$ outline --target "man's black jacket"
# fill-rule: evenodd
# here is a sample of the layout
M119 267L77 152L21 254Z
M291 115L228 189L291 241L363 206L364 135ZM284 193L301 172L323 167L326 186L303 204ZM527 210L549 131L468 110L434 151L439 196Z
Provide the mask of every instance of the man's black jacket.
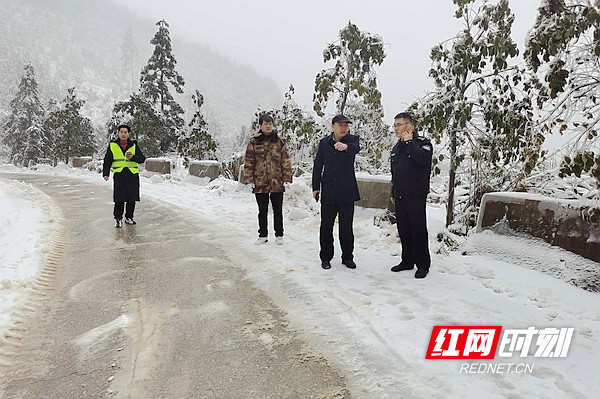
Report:
M392 195L396 198L401 198L408 199L422 197L426 197L429 192L432 157L433 148L430 140L424 137L416 136L414 139L406 142L399 141L393 148L390 155L391 161L392 185Z
M348 146L347 150L343 151L337 151L334 147L335 141L332 133L320 141L317 153L315 157L313 169L312 184L313 191L320 190L320 196L322 204L347 204L360 200L359 192L354 169L355 156L360 150L359 137L349 134L343 137L340 141Z

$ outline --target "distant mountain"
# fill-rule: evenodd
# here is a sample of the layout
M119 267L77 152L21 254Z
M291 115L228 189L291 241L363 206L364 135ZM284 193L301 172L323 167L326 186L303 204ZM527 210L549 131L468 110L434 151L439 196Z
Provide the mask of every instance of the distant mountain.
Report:
M69 87L76 87L77 95L87 101L83 111L98 125L104 126L115 102L127 99L132 90L137 90L141 68L146 64L153 51L150 41L156 32L155 21L140 18L127 9L108 0L0 0L0 116L6 114L23 72L23 67L30 61L34 67L42 101L45 105L50 98L64 99ZM205 104L203 108L208 115L208 120L218 131L233 134L239 132L240 126L248 124L259 105L263 108L279 106L283 99L283 94L272 80L260 76L249 67L239 65L203 45L186 41L171 34L173 53L178 61L177 68L186 81L184 95L173 94L185 110L192 110L191 94L198 90L204 95Z

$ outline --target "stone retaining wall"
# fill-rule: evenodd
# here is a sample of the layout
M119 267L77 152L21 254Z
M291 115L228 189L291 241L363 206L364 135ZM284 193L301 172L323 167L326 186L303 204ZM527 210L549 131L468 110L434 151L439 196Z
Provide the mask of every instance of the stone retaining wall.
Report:
M368 208L388 209L393 210L390 200L391 184L389 180L384 180L370 179L366 177L357 176L357 179L361 200L355 203L358 206Z
M160 173L161 174L170 174L171 172L172 165L170 160L166 158L146 158L144 166L147 171Z
M77 168L81 168L85 166L88 163L92 161L92 157L90 156L83 156L81 157L73 157L72 160L72 166Z
M587 208L572 205L567 202L525 193L488 193L483 196L478 221L477 232L494 227L501 221L507 224L510 229L543 239L551 245L555 245L600 263L600 227L585 220L583 216Z
M189 174L194 176L203 177L208 177L211 181L219 177L221 173L221 169L220 165L218 161L191 161L189 168Z

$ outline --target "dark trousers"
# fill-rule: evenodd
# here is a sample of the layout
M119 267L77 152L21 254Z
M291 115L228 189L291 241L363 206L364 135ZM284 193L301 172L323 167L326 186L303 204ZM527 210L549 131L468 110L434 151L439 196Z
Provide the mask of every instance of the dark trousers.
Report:
M130 201L126 203L124 202L115 202L114 206L114 210L113 214L115 219L122 219L123 217L123 213L125 210L125 217L128 218L133 218L135 209L135 201Z
M277 192L273 193L255 193L255 195L259 210L258 217L259 228L258 232L260 237L268 237L268 211L269 199L270 199L273 211L273 216L275 235L277 237L283 236L283 216L282 212L283 192Z
M353 260L354 239L353 228L354 203L344 204L325 204L321 203L321 210L320 241L320 260L330 261L333 257L334 253L334 243L333 230L336 217L339 215L338 221L339 227L339 237L342 253L341 260Z
M428 244L428 236L426 214L426 197L413 199L406 199L396 198L395 203L395 211L397 227L401 242L402 248L402 264L411 265L416 265L418 269L429 270L431 262Z

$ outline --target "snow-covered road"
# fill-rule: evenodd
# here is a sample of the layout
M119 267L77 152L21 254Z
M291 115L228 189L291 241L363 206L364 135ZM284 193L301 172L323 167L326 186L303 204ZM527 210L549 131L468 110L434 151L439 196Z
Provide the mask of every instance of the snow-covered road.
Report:
M597 360L600 355L600 295L579 289L519 263L519 253L538 253L539 263L548 262L548 267L598 267L595 263L539 241L485 232L469 237L466 246L473 255L464 256L460 250L447 256L434 254L432 271L425 280L415 280L410 272L392 273L388 269L398 262L399 245L393 226L376 227L373 222L379 211L357 208L355 223L357 270L347 270L336 258L330 271L321 270L318 258L318 206L310 199L310 188L303 179L297 179L286 193L284 201L286 245L278 246L271 239L267 245L256 246L256 203L248 188L236 182L220 178L210 183L190 176L162 176L146 174L142 181L142 201L136 216L138 233L151 229L154 216L145 199L153 198L190 223L186 228L203 237L207 244L219 249L228 261L242 269L249 280L264 291L285 314L292 327L301 332L318 352L346 378L353 397L375 399L414 397L502 398L506 397L571 398L591 398L600 387L600 364ZM533 365L533 371L464 373L465 360L428 360L425 356L434 326L501 326L505 329L575 328L567 358L534 358L535 348L525 357L519 357L517 352L511 357L477 362L485 365L514 364ZM101 187L110 188L96 173L62 167L39 172L48 176L65 175ZM428 211L432 252L439 248L434 236L443 228L444 208L431 206ZM109 200L105 203L104 217L96 222L110 229L112 205ZM486 254L486 243L501 243L504 253ZM560 266L551 263L563 260Z
M18 314L18 322L3 338L0 396L4 398L200 398L288 398L305 397L350 398L343 379L318 352L313 351L304 337L292 328L281 310L246 277L243 269L233 264L221 250L206 242L211 230L197 231L203 220L153 200L143 203L144 225L116 229L106 222L104 205L110 201L110 190L88 182L61 177L35 176L15 176L39 188L52 198L62 211L65 234L53 247L40 276L32 284L25 307Z

